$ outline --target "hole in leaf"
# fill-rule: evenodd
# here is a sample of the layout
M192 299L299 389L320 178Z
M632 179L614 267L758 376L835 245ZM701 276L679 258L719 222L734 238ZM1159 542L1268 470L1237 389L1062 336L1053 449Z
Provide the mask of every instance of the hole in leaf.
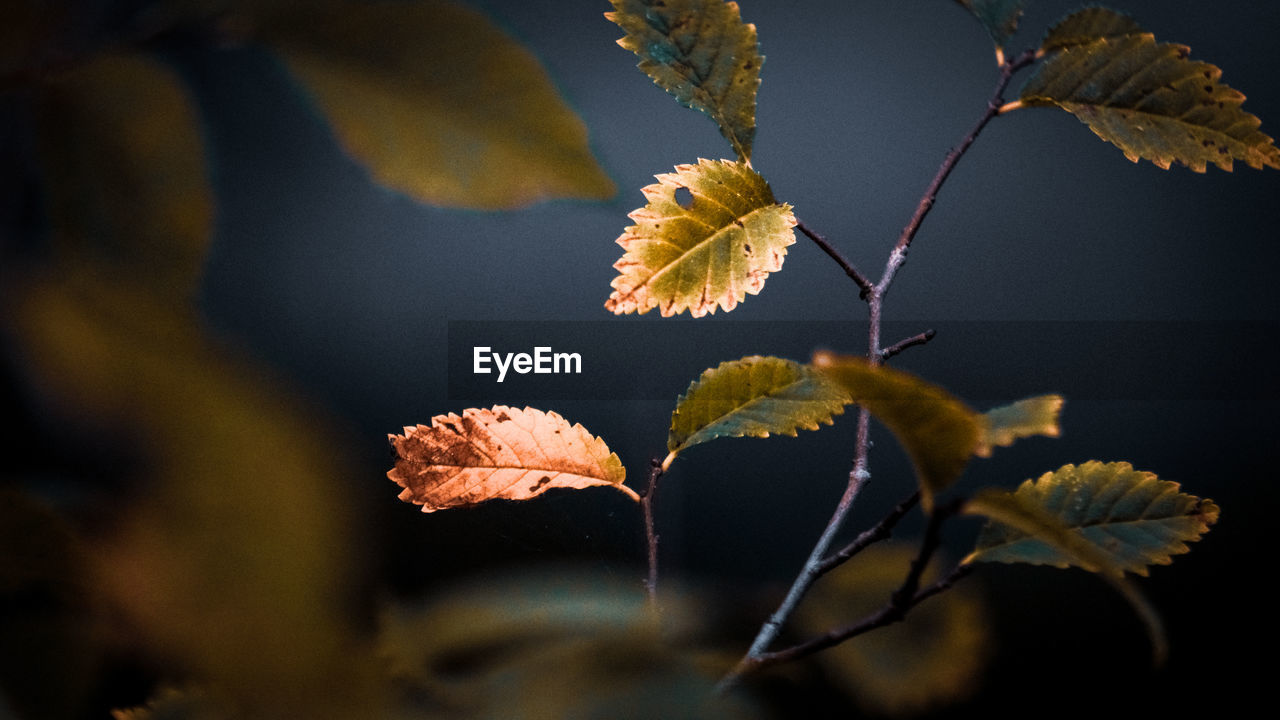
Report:
M680 187L675 190L674 198L675 202L683 208L687 209L692 205L693 197L690 190L684 187Z

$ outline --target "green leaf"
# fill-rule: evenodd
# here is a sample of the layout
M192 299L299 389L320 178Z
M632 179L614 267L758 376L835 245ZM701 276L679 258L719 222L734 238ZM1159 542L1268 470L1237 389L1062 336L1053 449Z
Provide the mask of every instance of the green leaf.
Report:
M1161 618L1137 587L1125 577L1123 567L1114 561L1112 555L1067 526L1056 516L1042 507L1008 491L986 488L966 502L963 509L964 514L983 516L1012 530L1036 539L1073 565L1097 574L1110 584L1129 602L1144 625L1152 646L1154 664L1161 665L1167 654L1167 642ZM964 563L994 561L994 557L976 551L965 558Z
M981 426L976 413L944 390L907 373L883 366L872 365L865 358L846 356L820 351L813 355L812 365L845 388L853 402L860 404L889 428L906 450L914 466L921 488L921 505L928 513L932 508L934 495L948 486L959 477L978 445L981 435Z
M755 25L741 22L737 3L720 0L611 0L616 11L604 15L628 33L617 43L641 57L638 67L682 104L706 113L715 121L741 161L749 162L755 130L755 110L760 71L764 58L760 56Z
M913 608L904 620L834 646L816 655L816 659L864 710L877 716L908 717L963 700L977 690L990 653L991 639L990 621L982 596L972 584L959 584ZM795 626L807 634L816 636L877 612L900 585L917 550L908 543L885 542L867 548L834 570L811 590L795 616ZM927 587L937 580L937 562L926 568L920 584Z
M1079 466L1069 464L1052 473L1046 473L1036 481L1026 480L1011 497L1019 504L1047 512L1072 533L1108 556L1110 565L1145 577L1151 564L1171 564L1173 555L1189 552L1186 543L1196 541L1218 520L1219 508L1211 501L1180 492L1177 483L1158 479L1154 474L1134 470L1127 462L1107 463L1092 461ZM990 523L982 530L972 557L974 561L1043 564L1063 568L1079 562L1076 556L1028 532L1000 523Z
M604 307L615 314L644 313L656 307L664 318L687 310L696 318L721 308L729 312L749 294L758 294L768 274L781 268L788 246L795 242L795 219L788 204L777 204L766 181L743 162L700 160L698 165L678 165L675 172L656 176L659 182L641 189L649 204L628 214L638 224L628 227L616 242L627 252L613 265L620 273L612 282L613 292ZM682 204L677 190L686 189L690 198Z
M374 179L429 204L490 210L516 208L547 199L567 197L601 199L613 196L615 187L595 161L588 146L586 127L560 97L536 58L477 12L443 0L346 2L318 7L303 2L293 12L276 15L264 22L257 35L279 52L291 72L301 81L332 126L343 149L369 169Z
M1046 32L1041 44L1041 52L1051 52L1082 45L1086 45L1100 38L1117 38L1142 32L1140 26L1128 15L1103 7L1087 7L1076 11L1061 19Z
M106 262L120 275L144 280L171 296L189 297L195 292L212 231L213 206L198 118L177 75L161 63L142 55L103 55L47 82L39 89L35 102L39 145L53 241L62 260L74 263Z
M1024 0L955 0L962 6L970 11L984 27L997 47L1002 47L1016 31L1023 11Z
M1280 153L1269 136L1259 132L1260 120L1240 108L1245 95L1218 82L1222 72L1213 65L1188 59L1189 50L1181 45L1157 43L1149 33L1097 40L1064 49L1050 56L1023 88L1020 103L1026 106L1058 106L1077 116L1100 137L1118 146L1132 162L1145 157L1165 170L1175 161L1203 173L1209 163L1229 172L1237 159L1258 170L1266 166L1280 169Z
M775 357L749 356L704 371L679 399L672 415L667 445L670 452L663 465L664 471L678 453L689 447L722 437L767 437L771 434L796 436L798 429L818 430L820 424L831 424L835 415L841 414L850 397L843 389L822 374L803 364Z
M974 454L980 457L989 457L995 446L1010 446L1018 439L1039 435L1057 438L1060 434L1058 417L1064 401L1060 395L1044 395L1024 399L1011 404L993 409L980 416L981 436Z

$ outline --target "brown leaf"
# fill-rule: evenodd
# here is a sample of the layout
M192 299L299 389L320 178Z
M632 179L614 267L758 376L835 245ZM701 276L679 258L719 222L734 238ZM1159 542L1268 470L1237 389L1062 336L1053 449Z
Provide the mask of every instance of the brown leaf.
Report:
M431 425L405 426L403 435L388 435L397 455L396 465L387 475L405 489L398 495L401 500L421 505L424 513L452 507L468 507L490 499L526 500L553 488L617 487L638 502L638 496L623 484L626 469L601 439L592 435L580 424L571 425L555 412L495 406L491 409L466 409L461 416L452 413L434 417Z

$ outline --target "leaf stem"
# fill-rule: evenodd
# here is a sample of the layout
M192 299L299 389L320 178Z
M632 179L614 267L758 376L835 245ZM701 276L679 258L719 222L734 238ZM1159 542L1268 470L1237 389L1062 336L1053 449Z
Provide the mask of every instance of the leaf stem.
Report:
M854 266L844 258L842 254L829 243L825 237L809 228L804 222L797 219L796 227L837 263L844 271L859 287L861 291L861 296L864 300L873 287L873 283Z
M664 472L661 461L655 456L650 463L650 472L647 486L640 496L640 502L643 514L646 534L648 573L646 583L646 587L651 605L656 606L658 574L658 549L659 537L655 532L654 509L659 481Z

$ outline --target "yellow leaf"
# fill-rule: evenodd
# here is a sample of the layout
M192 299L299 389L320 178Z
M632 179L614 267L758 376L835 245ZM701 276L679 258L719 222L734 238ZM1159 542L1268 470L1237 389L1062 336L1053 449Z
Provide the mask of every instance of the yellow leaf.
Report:
M928 512L932 509L934 495L948 486L960 475L978 446L981 435L979 416L962 402L942 389L907 373L883 366L871 365L865 358L839 355L824 351L814 353L812 365L844 387L853 401L864 407L891 430L910 456L920 483L922 507Z
M700 159L698 165L678 165L675 173L656 175L659 182L641 189L649 204L628 214L635 222L615 241L627 252L613 265L620 273L611 283L613 291L604 307L615 314L644 313L656 307L664 318L687 310L696 318L723 308L727 313L749 294L759 294L769 273L780 270L788 247L795 242L795 219L788 204L777 204L766 181L746 164L724 160L715 161ZM690 198L682 203L676 191L686 188Z
M461 416L452 414L433 417L431 425L405 426L403 435L388 435L398 458L388 477L404 488L398 499L421 505L423 512L471 506L490 499L526 500L554 488L616 487L638 502L637 495L623 484L626 469L600 438L591 435L581 424L571 425L555 412L497 406L490 409L466 409Z
M913 608L904 621L860 635L814 656L865 710L886 715L909 715L962 700L977 690L989 653L989 622L984 601L971 584L959 584ZM901 584L916 550L906 543L882 543L867 548L815 585L796 615L797 627L814 636L856 621L880 609ZM936 580L935 562L921 579L926 586Z
M561 99L536 58L477 12L444 0L343 2L316 7L305 2L292 12L276 14L264 22L257 35L278 51L329 121L344 149L368 168L374 179L429 204L490 210L515 208L552 198L605 199L615 194L614 186L589 151L586 126Z
M1044 395L1025 399L989 411L979 416L981 435L974 453L980 457L990 457L995 446L1010 447L1016 440L1037 435L1057 437L1061 434L1058 419L1064 400L1059 395Z
M104 262L124 276L136 278L183 300L194 294L212 232L213 204L205 166L203 145L196 114L177 75L159 62L140 55L103 55L43 84L35 98L39 148L56 250L70 263Z

